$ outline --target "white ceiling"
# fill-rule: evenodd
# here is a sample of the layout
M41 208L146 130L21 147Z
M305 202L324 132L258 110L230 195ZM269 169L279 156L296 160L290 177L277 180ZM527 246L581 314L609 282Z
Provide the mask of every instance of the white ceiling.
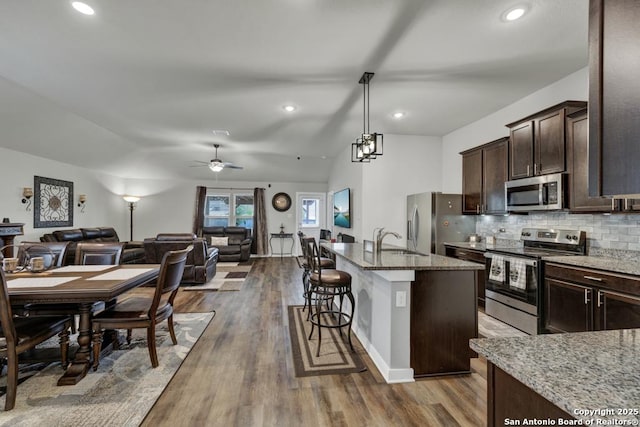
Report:
M86 0L96 11L95 16L83 16L70 7L69 0L1 0L0 9L0 146L127 177L214 179L208 167L192 167L196 161L213 159L213 143L220 143L219 158L245 167L241 170L223 170L220 180L326 182L332 162L362 131L363 86L357 83L364 70L376 73L370 86L371 130L387 134L442 135L482 117L587 65L588 0L299 0ZM501 20L502 13L515 4L527 4L531 11L522 20L507 23ZM281 107L290 102L299 108L293 113L285 113ZM407 113L403 120L392 120L391 113L399 110ZM214 136L213 129L228 129L231 136Z

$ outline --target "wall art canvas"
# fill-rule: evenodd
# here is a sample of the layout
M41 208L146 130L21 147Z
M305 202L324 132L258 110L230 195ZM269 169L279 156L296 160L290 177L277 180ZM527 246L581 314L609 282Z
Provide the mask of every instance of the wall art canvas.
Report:
M73 226L73 182L65 181L56 179L34 176L34 228L60 227Z

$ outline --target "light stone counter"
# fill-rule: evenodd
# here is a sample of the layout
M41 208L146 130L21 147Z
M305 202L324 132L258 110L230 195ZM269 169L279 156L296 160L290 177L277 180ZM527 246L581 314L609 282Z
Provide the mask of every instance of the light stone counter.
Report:
M595 256L552 256L548 257L543 257L544 261L551 262L573 266L589 268L607 271L616 273L620 273L634 275L640 275L640 260L633 261L628 259L623 259Z
M331 252L343 258L358 267L364 270L411 270L415 271L422 270L485 270L483 265L434 254L424 255L395 254L392 250L401 248L390 246L385 246L385 250L378 252L364 252L364 246L360 243L323 243L322 246Z
M597 420L640 420L640 415L623 415L615 413L618 409L640 411L640 329L556 334L509 338L474 339L470 340L470 347L495 365L574 417L580 420L596 420L593 425L615 425L611 424L598 424ZM579 410L600 410L611 410L601 416L580 413Z

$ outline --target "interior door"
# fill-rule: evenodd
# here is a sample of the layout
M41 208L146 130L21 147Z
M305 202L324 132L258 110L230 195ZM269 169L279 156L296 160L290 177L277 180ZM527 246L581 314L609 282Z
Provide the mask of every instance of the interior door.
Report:
M326 193L296 193L296 221L297 227L295 239L296 242L297 254L301 256L301 250L299 240L296 235L300 231L306 235L314 238L319 242L320 230L326 228Z

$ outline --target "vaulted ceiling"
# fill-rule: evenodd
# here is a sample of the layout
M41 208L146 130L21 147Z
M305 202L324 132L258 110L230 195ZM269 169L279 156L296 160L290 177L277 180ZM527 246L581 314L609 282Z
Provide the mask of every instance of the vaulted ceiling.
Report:
M219 180L326 182L333 158L341 153L362 131L363 87L357 82L364 71L376 72L370 86L371 130L388 134L443 135L492 112L587 65L587 28L588 0L430 0L160 0L86 0L97 12L92 17L77 13L67 0L2 0L0 8L0 146L131 178L175 178L214 179L212 171L194 162L214 159L213 143L220 143L219 158L245 167L241 170L222 170ZM506 22L501 15L516 4L524 4L529 12L518 21ZM397 110L406 113L399 121L391 116ZM287 103L297 108L290 114L282 109ZM213 130L228 130L230 135L215 135Z

